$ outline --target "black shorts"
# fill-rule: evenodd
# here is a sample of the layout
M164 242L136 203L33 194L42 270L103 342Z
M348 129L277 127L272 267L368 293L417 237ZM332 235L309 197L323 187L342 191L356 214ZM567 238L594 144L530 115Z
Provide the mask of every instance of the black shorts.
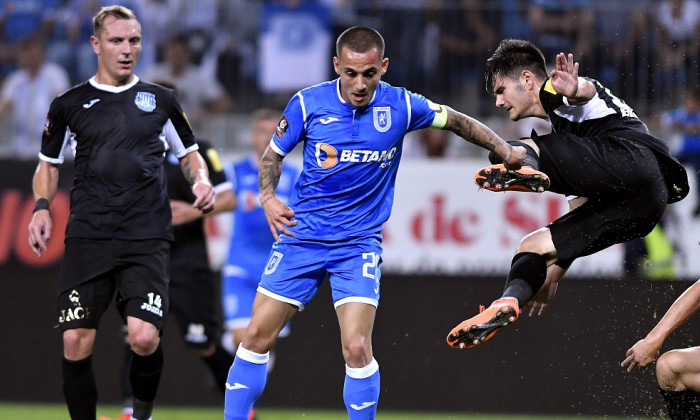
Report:
M97 329L100 320L116 293L116 303L120 314L125 321L128 315L150 323L161 329L168 312L169 302L168 290L170 242L162 239L139 240L89 239L68 237L65 242L65 250L57 303L58 315L58 327L63 331L76 328L84 328Z
M219 337L219 322L220 316L217 303L219 300L215 275L209 268L193 268L171 267L170 298L170 313L175 319L186 344L195 348L206 348L212 343L216 342Z
M554 192L589 198L585 204L551 223L549 227L558 258L557 265L566 268L578 257L592 254L615 244L644 236L650 232L663 216L668 200L668 190L656 156L650 148L632 140L611 136L584 138L564 133L538 137L540 149L540 170L550 175Z

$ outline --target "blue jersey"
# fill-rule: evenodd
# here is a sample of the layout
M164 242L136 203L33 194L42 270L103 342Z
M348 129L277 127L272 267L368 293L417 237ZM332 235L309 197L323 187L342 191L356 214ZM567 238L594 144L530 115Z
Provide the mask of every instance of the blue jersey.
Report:
M252 156L225 167L227 178L232 182L237 199L237 207L233 214L233 227L228 256L227 265L241 267L258 281L270 252L270 248L274 240L264 212L259 201L258 174L259 165L256 159ZM284 202L288 201L295 181L299 171L295 166L284 164L276 194L279 199Z
M301 90L289 102L271 142L272 149L282 156L287 155L299 143L303 143L303 169L288 205L294 210L298 225L289 229L300 239L332 241L378 234L390 215L394 193L394 187L404 136L411 131L432 126L443 127L444 121L436 111L441 108L420 95L380 82L372 99L366 107L358 108L343 100L340 93L340 80L336 79Z

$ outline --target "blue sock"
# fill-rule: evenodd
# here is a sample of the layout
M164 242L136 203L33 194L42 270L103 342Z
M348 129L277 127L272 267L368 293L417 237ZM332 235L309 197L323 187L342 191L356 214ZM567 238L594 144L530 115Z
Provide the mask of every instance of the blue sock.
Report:
M362 368L351 368L346 365L346 373L343 396L350 420L357 420L374 419L376 415L378 401L380 390L380 380L379 367L377 362L374 358L370 364Z
M225 409L224 416L225 420L247 420L250 412L255 402L262 392L265 386L267 374L267 363L269 359L269 353L261 354L255 353L246 349L239 345L235 359L229 371L226 384L225 397Z

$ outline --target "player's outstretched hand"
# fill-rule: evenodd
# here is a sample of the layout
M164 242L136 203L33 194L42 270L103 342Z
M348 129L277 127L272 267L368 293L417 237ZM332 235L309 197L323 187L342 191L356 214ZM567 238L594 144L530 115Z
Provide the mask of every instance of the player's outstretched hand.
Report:
M260 201L264 211L271 231L276 242L280 241L279 236L279 232L289 236L294 236L294 234L286 228L298 225L298 220L291 220L295 215L294 210L289 207L274 196L269 196Z
M647 338L640 340L626 352L626 357L621 364L622 367L627 369L628 372L632 372L636 370L644 370L659 357L660 349L662 343L647 336Z
M51 235L52 225L52 220L48 210L37 210L34 214L28 227L28 233L29 245L38 257L47 251L47 245Z
M578 90L578 79L579 63L573 61L573 54L569 53L568 56L563 53L559 53L556 57L555 69L550 74L552 86L557 92L569 98L575 97Z
M192 191L196 198L194 204L193 202L193 207L205 213L209 213L214 209L215 201L215 192L213 187L209 181L203 181L199 180L201 181L196 181L192 187Z

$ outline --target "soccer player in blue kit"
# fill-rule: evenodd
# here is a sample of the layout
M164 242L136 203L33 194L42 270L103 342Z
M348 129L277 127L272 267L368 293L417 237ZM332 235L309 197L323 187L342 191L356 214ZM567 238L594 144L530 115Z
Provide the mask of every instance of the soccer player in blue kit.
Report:
M524 147L510 145L481 123L446 106L434 104L422 96L380 81L390 62L384 56L384 40L378 32L368 27L351 27L338 36L333 66L340 78L300 90L288 103L261 161L259 173L260 200L275 239L256 294L251 319L230 371L226 387L225 420L247 419L252 406L264 389L269 352L283 326L308 304L327 275L340 328L342 349L346 370L343 396L350 420L375 418L380 387L379 366L373 355L371 337L379 298L382 226L388 220L392 206L394 185L404 136L407 132L424 128L447 129L501 157L507 167L517 169L524 163L526 152ZM275 189L280 178L283 158L299 143L303 144L303 168L287 206L276 196Z
M274 239L259 201L258 174L260 160L267 147L281 115L280 111L268 108L261 108L251 112L250 123L251 131L250 138L254 151L248 156L225 167L226 176L232 184L237 198L237 206L233 213L233 226L226 263L223 269L221 298L226 330L223 339L225 348L233 353L243 339L243 335L250 319L254 297ZM283 168L275 193L283 202L287 203L300 170L295 166L286 164ZM286 327L281 331L281 336L287 336L290 328Z

